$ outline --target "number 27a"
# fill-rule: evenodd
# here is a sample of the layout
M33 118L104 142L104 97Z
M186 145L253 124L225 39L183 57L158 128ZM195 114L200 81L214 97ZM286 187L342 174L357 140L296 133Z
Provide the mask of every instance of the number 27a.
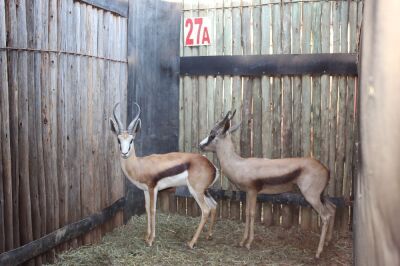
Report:
M185 45L200 45L198 44L205 45L209 45L210 43L210 39L208 29L208 27L203 27L203 19L204 18L201 17L197 18L187 18L185 22L185 28L189 27L185 42ZM194 24L197 26L197 31L193 32L194 28ZM194 37L193 39L192 35L197 35L196 38L196 42L194 42ZM194 19L194 23L193 22Z

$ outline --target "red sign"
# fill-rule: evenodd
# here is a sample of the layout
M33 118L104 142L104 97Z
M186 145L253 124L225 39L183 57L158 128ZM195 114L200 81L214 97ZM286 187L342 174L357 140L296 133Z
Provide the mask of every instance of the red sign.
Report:
M211 38L210 40L211 31L210 33L211 25L210 20L206 17L195 17L193 18L186 18L184 22L184 42L185 46L189 46L210 45L211 43Z

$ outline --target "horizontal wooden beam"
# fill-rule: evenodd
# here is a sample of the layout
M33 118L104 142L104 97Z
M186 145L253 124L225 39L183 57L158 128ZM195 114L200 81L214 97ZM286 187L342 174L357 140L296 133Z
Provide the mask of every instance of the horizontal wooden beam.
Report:
M259 194L257 198L258 202L270 202L276 204L291 204L303 206L310 207L309 203L305 199L300 193L284 193L280 194ZM215 200L226 199L241 201L245 201L246 196L245 192L239 191L229 191L218 189L210 189L208 190ZM328 199L338 207L343 207L353 205L351 201L342 197L329 197ZM176 189L175 195L179 197L192 197L187 187L180 187Z
M129 7L128 0L111 0L113 1L107 0L74 0L77 1L82 2L110 12L115 13L119 15L124 17L128 17L128 13Z
M125 198L121 198L115 202L115 203L99 212L79 221L65 226L39 239L33 241L13 250L0 254L0 265L18 265L43 253L55 247L60 244L80 236L111 219L116 213L124 208L125 204Z
M334 54L290 54L268 55L225 56L206 56L180 57L180 75L233 75L253 76L270 75L290 75L317 74L344 75L357 76L357 54L340 53Z

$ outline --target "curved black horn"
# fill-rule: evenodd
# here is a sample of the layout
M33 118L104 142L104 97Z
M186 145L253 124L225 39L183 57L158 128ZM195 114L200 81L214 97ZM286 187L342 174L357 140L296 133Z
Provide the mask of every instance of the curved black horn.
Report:
M232 111L228 111L224 118L220 121L218 122L217 126L220 127L224 126L225 122L229 119L231 112Z
M113 113L114 119L115 119L117 123L119 128L117 129L120 131L122 131L124 129L123 125L121 121L116 114L116 110L117 106L121 103L117 102L114 107L113 109Z
M229 118L229 120L233 120L231 119L235 116L236 112L236 109L235 109L232 114Z
M140 115L141 111L140 106L135 102L134 104L137 106L138 110L137 114L136 115L129 125L127 130L128 132L132 132L133 129Z

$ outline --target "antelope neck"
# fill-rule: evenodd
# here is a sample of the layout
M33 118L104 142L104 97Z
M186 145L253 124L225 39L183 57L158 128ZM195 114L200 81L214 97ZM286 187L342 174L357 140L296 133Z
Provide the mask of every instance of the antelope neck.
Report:
M231 137L232 136L228 133L223 140L222 138L217 145L216 150L217 156L221 164L222 170L226 173L228 177L233 178L235 175L235 167L243 158L238 155L235 151L233 143Z

